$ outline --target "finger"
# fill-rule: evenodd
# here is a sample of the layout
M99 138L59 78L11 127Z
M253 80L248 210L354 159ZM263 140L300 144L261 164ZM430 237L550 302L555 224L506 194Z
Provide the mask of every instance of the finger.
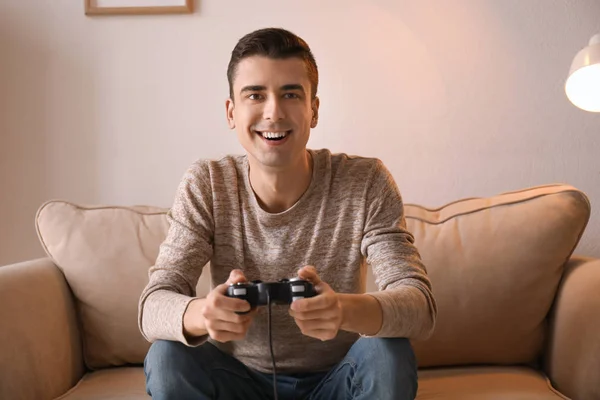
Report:
M332 319L323 319L304 321L295 319L297 325L303 333L308 332L315 330L337 330L339 326L336 320Z
M225 295L229 286L228 282L223 284L221 284L215 287L213 290L214 291L220 294Z
M213 339L219 342L224 343L231 341L239 340L243 339L245 335L244 334L234 333L223 331L209 331L209 336Z
M325 309L331 307L335 304L336 299L334 297L326 295L318 295L314 297L300 299L293 302L290 307L293 310L297 312L303 312L319 310Z
M235 269L230 272L230 273L229 277L226 283L227 284L229 285L237 283L245 282L247 281L245 276L241 269Z
M234 323L246 323L254 319L258 311L256 308L246 311L231 311L220 309L216 309L213 315L212 319L217 319Z
M207 321L206 326L208 330L226 332L241 334L246 332L248 327L248 323L236 323L227 321L217 320Z
M310 282L314 285L318 285L321 281L320 277L319 276L315 267L313 266L308 265L301 268L298 272L298 277L302 279L306 280Z
M319 310L315 311L299 312L291 310L289 312L291 316L298 320L302 321L325 320L329 320L337 318L338 314L335 309L332 308L330 309Z
M302 333L306 336L307 336L319 339L323 341L331 340L335 338L337 335L337 331L332 330L320 329L313 329L315 330L311 330L303 332Z
M239 325L249 325L253 318L253 313L243 314L238 314L234 312L226 311L218 309L214 309L208 310L203 314L206 322L207 330L211 324L219 323L223 323Z
M255 312L250 312L241 314L233 312L224 312L223 314L215 318L217 319L226 322L237 324L245 324L249 323L253 319Z
M230 285L228 283L224 283L217 286L212 290L211 294L215 297L217 296L215 295L223 296L227 298L235 299L237 298L229 297L226 296L227 290L228 289ZM209 294L210 295L206 297L208 297L211 295ZM236 299L238 300L240 300L241 299Z
M249 302L245 300L226 296L220 293L216 293L211 299L211 304L215 309L219 309L228 312L245 312L250 311L251 307Z

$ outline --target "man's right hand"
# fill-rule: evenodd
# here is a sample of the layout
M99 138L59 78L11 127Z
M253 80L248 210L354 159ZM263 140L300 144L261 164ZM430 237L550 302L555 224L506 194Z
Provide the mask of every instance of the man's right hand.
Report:
M241 270L232 270L227 282L216 287L205 298L193 300L189 305L184 315L184 331L187 336L201 336L208 333L211 338L220 342L226 342L236 340L240 340L245 337L256 311L252 310L250 313L241 315L235 312L246 312L250 310L250 306L247 301L226 296L226 291L229 285L236 283L247 281Z

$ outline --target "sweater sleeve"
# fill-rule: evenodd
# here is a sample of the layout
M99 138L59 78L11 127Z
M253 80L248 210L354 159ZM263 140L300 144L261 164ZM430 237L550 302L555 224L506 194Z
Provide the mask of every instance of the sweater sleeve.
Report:
M383 325L375 337L404 337L412 339L425 339L433 333L437 314L437 307L432 291L432 287L426 269L414 244L414 236L407 230L402 199L394 179L382 162L378 160L366 194L367 208L365 224L361 246L361 251L372 268L379 291L368 293L379 301L383 312Z
M208 164L197 162L184 175L177 190L173 205L167 214L169 226L166 238L160 247L158 256L154 266L149 269L149 282L140 296L138 310L138 325L142 334L148 341L153 342L159 339L178 341L190 346L200 345L207 339L207 335L195 338L188 338L183 331L183 316L189 304L196 297L196 287L203 268L212 256L214 224L212 209L212 194Z

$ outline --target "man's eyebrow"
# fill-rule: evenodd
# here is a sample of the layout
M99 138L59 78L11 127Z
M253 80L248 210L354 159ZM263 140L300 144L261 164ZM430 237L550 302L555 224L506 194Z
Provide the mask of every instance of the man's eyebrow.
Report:
M244 86L240 91L240 93L249 92L264 91L266 90L266 86L258 85L247 85L249 86ZM286 84L281 87L280 90L283 91L297 90L302 92L303 93L305 92L304 87L300 84Z
M240 91L240 93L242 93L250 91L262 91L266 90L266 88L265 86L255 85L244 86Z
M282 92L283 91L294 90L298 90L304 93L304 88L302 85L298 84L288 84L281 87Z

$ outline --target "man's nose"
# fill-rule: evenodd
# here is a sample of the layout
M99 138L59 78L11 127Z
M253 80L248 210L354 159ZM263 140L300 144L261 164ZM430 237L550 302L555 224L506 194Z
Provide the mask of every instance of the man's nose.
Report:
M265 106L263 112L263 118L267 120L276 121L280 120L284 118L284 114L283 109L281 104L281 100L276 97L272 97L266 101Z

